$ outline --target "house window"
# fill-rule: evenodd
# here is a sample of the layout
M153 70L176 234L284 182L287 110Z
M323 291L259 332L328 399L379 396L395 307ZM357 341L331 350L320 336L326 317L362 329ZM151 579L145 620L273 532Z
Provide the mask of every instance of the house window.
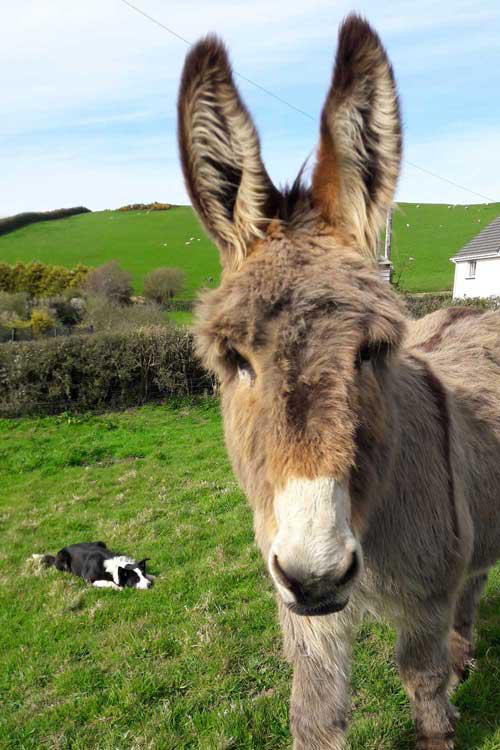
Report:
M467 278L474 279L476 276L476 268L477 262L475 261L469 261L468 264L468 269Z

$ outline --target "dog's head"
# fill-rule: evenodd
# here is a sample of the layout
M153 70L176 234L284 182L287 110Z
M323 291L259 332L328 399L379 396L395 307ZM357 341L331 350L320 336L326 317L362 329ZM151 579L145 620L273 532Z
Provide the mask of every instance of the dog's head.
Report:
M118 585L121 587L127 587L139 589L149 589L152 585L152 578L146 574L146 562L148 558L147 558L137 562L127 564L118 568Z

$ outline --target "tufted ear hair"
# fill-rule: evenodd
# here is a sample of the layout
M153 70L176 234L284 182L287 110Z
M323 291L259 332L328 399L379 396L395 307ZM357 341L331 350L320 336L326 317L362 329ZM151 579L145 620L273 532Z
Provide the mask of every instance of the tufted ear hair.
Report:
M399 173L402 147L401 121L397 91L392 69L385 50L378 36L364 19L353 14L346 19L340 29L333 79L322 112L318 154L312 182L313 201L320 210L325 220L351 238L364 255L375 257L377 237L393 199Z
M261 158L258 134L235 85L227 52L222 42L216 36L208 36L196 44L187 56L182 77L178 103L178 135L183 172L193 206L206 229L220 249L222 265L236 269L251 251L253 242L263 235L264 230L276 211L279 195L266 171Z

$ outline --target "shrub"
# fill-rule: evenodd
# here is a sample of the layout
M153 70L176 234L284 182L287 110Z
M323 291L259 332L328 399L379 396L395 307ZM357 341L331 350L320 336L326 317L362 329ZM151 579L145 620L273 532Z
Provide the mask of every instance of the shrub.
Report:
M88 292L95 295L106 296L110 301L120 304L129 304L132 293L131 275L120 267L116 261L111 261L90 271L86 277L82 287Z
M5 320L13 318L21 319L22 320L27 318L29 313L29 296L24 292L10 293L0 291L0 319Z
M160 267L150 272L145 278L143 291L146 298L152 300L158 304L165 305L184 288L186 276L183 270L178 268Z
M62 296L61 297L53 298L48 300L48 306L59 324L69 327L74 326L81 322L83 314L83 309L79 298L72 300Z
M34 308L31 313L30 323L32 332L34 336L38 336L47 332L55 326L55 322L49 311L44 308Z
M112 331L120 331L150 325L164 325L168 324L159 306L152 303L129 305L125 307L109 301L104 295L95 295L88 298L85 304L85 311L83 315L83 322L85 326L91 327L97 332Z
M490 309L495 310L500 309L500 297L482 298L467 298L453 299L451 294L426 294L424 295L405 295L404 298L410 316L414 318L420 318L437 310L451 306L460 307L474 307L486 310Z
M171 311L175 311L192 312L194 309L196 301L192 299L172 299L165 306L167 310Z
M139 203L134 204L130 204L123 206L118 209L120 211L131 211L146 210L150 211L161 210L168 210L173 207L171 204L158 202L154 202L149 204Z
M0 292L14 293L16 291L16 287L15 274L14 267L7 264L3 262L0 262Z
M64 267L55 265L48 265L37 262L17 263L14 267L4 263L0 263L0 290L11 293L24 292L35 298L39 298L57 295L62 293L67 289L74 289L82 286L89 270L86 266L79 265L73 269L68 269Z
M133 331L87 335L77 335L66 338L42 340L26 343L0 345L0 416L18 416L24 414L56 413L62 411L116 408L140 404L169 396L184 396L213 390L213 383L195 357L191 336L185 330L172 327L149 326Z

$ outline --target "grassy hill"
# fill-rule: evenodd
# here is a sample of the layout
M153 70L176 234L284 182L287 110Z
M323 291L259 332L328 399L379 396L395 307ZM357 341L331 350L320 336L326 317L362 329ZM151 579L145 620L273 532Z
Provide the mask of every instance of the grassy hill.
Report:
M208 277L219 278L218 254L200 227L199 223L190 207L176 207L166 211L110 211L96 212L59 221L38 223L11 233L0 238L0 258L9 263L34 260L71 267L79 262L93 267L110 260L116 260L132 274L135 290L141 293L144 276L151 270L159 266L176 266L185 269L187 277L186 297L192 297L198 288L207 284ZM191 237L195 238L188 246Z
M73 267L77 262L94 266L115 258L132 274L136 291L141 292L144 275L150 270L161 265L173 265L183 268L187 275L186 297L192 297L198 288L217 281L220 271L217 253L201 228L190 207L182 206L163 212L134 211L130 212L106 211L77 216L62 220L31 225L0 238L0 258L7 262L36 260ZM400 203L394 213L393 256L396 274L402 270L402 287L411 292L448 290L452 288L453 268L449 258L500 213L500 204L460 206Z
M500 214L500 203L469 205L471 206L434 204L416 204L400 203L393 215L393 259L396 275L402 271L402 287L409 292L432 292L446 290L451 290L453 284L454 266L448 259ZM414 260L408 261L411 256Z

